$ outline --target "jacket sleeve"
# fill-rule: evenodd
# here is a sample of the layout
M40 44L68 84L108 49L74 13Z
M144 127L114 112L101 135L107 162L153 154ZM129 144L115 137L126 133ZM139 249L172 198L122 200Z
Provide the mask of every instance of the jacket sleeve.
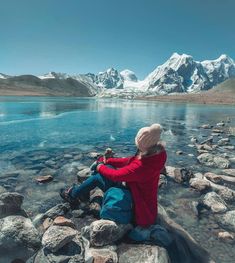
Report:
M101 165L98 172L105 177L113 181L118 182L140 182L144 180L144 175L145 169L137 162L133 161L132 163L124 167L117 170L110 168L104 165Z
M129 161L130 161L131 157L126 157L124 158L108 158L106 162L106 164L108 164L114 167L115 168L121 168L127 165L128 165Z

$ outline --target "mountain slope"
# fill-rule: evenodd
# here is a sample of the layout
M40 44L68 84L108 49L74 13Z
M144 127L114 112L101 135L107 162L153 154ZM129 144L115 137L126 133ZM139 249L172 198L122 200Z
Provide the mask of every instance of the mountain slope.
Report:
M8 79L0 79L0 94L3 95L22 94L26 93L28 95L56 96L70 96L89 97L95 95L93 91L90 87L79 81L71 78L64 79L50 78L41 79L32 75L21 75L21 76L6 78Z

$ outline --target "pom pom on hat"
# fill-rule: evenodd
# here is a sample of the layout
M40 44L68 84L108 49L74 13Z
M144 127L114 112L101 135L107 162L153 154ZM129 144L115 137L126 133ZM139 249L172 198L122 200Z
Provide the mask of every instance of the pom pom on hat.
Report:
M162 129L161 125L159 124L154 124L149 127L144 127L139 130L135 138L135 143L137 147L141 152L145 152L152 147L152 146L157 145L160 140Z

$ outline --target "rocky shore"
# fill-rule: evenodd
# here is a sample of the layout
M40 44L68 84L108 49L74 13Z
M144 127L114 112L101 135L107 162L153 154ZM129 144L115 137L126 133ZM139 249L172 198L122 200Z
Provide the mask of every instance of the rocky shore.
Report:
M76 207L72 207L67 203L63 203L54 191L65 184L57 180L60 176L67 179L66 184L71 183L74 177L79 184L90 175L89 165L96 158L99 152L88 152L84 154L71 150L66 151L63 155L57 154L51 158L39 152L35 155L29 154L29 159L12 157L12 161L19 170L14 173L1 175L1 183L5 181L0 188L0 261L5 263L18 262L38 263L43 262L91 262L100 263L117 262L126 263L131 262L148 263L157 262L162 263L213 262L203 243L198 244L192 236L191 232L180 226L177 213L170 205L170 200L167 198L169 187L182 187L190 198L185 205L185 212L190 210L192 215L199 220L207 220L211 237L213 237L212 243L216 240L231 247L235 242L235 209L234 204L235 198L234 181L235 175L234 143L235 130L229 124L229 120L211 125L207 124L199 126L199 131L208 135L202 139L196 133L191 136L190 147L197 153L198 169L183 166L166 166L166 170L162 173L160 183L160 203L158 219L157 223L163 226L171 233L177 247L175 258L165 249L152 244L134 244L127 237L128 232L132 229L133 225L118 225L114 222L100 219L99 214L100 207L96 201L102 198L102 191L96 190L90 194L90 199ZM24 202L23 190L25 190L25 186L16 186L15 181L22 179L22 161L28 168L26 182L32 179L35 183L34 187L35 191L34 195L30 195L32 199L36 198L38 188L48 199L41 204L41 212L35 215ZM179 156L185 156L184 151L180 149L175 153ZM63 160L60 167L56 165L58 159ZM217 263L221 262L219 258L212 257ZM36 175L34 170L40 170ZM208 222L213 215L213 221ZM125 152L125 147L121 150Z

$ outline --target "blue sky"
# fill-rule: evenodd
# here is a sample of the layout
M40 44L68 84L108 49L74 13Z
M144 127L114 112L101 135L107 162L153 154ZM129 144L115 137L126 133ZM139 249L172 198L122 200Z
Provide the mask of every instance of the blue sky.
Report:
M91 72L96 73L112 67L122 70L127 68L133 70L139 78L143 78L157 66L165 61L174 52L190 54L197 60L213 59L224 53L235 59L235 15L235 0L66 0L0 0L0 72L8 74L40 74L50 71L73 73L84 73Z

